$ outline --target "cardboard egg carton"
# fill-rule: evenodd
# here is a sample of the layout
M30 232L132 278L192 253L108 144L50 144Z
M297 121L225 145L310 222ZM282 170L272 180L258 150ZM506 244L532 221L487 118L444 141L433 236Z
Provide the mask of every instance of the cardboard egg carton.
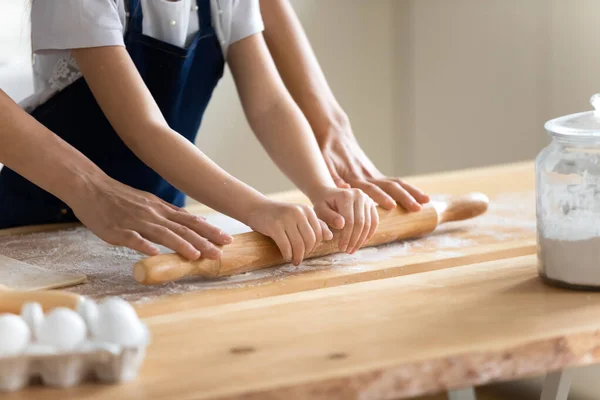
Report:
M62 351L54 346L38 343L35 332L40 329L31 320L25 317L25 307L32 303L24 305L22 315L33 333L32 339L24 351L17 355L7 356L0 356L0 391L18 391L36 380L41 379L42 384L54 387L64 388L74 386L86 381L97 381L105 383L116 383L135 379L144 360L146 348L149 342L149 330L137 319L143 330L143 337L134 344L122 345L112 342L98 340L95 336L88 313L88 308L79 308L78 312L87 326L87 338L72 351ZM94 302L86 299L87 306Z

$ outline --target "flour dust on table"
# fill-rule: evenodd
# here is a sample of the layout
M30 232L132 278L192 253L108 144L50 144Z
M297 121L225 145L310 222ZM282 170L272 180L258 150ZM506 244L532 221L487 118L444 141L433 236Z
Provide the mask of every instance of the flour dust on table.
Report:
M133 280L132 265L146 256L126 248L112 246L102 241L83 226L59 231L0 237L0 254L59 272L75 272L87 275L88 282L66 290L95 298L110 296L120 296L129 301L142 302L152 300L164 295L177 294L193 291L214 290L260 285L280 280L292 275L335 269L351 272L368 271L375 268L374 264L380 261L409 257L425 253L434 259L441 259L460 256L464 250L478 245L512 241L532 237L535 233L534 194L528 192L505 195L492 200L488 213L476 219L443 225L434 233L426 237L361 250L352 255L337 254L305 261L298 267L287 264L275 267L217 279L191 278L158 286L144 286ZM204 215L209 222L232 234L246 232L249 228L230 218L219 214ZM529 205L515 207L515 203ZM162 252L170 252L162 247Z

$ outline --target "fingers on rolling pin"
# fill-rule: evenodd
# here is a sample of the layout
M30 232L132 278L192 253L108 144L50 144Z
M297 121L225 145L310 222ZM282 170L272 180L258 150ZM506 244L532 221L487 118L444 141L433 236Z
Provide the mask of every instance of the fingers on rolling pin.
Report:
M487 211L489 204L489 199L484 193L471 193L470 194L453 199L448 202L433 202L433 204L440 216L440 224L448 222L465 220L479 216Z
M135 264L133 272L135 278L138 282L149 285L166 283L188 276L218 277L231 275L274 266L285 262L275 243L270 239L254 231L236 236L234 243L226 247L220 261L202 259L189 261L176 254L168 254L146 258ZM474 193L456 198L447 203L441 202L425 205L421 212L409 213L398 207L392 210L378 209L380 223L377 231L364 247L373 246L415 237L430 233L441 223L468 219L482 214L487 211L489 200L483 193ZM336 243L341 235L337 230L331 242L323 242L312 251L311 257L320 257L338 252L337 248L331 244Z

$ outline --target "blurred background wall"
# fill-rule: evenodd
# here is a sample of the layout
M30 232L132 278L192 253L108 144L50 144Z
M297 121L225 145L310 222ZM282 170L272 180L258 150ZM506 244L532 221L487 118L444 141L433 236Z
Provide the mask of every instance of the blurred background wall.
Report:
M590 0L292 0L336 96L351 118L355 133L367 153L386 174L401 175L439 171L532 159L547 141L542 124L551 117L589 109L589 97L600 90L600 1ZM265 193L292 187L276 169L256 141L248 127L238 101L230 74L226 72L208 110L198 144L207 154L228 171ZM0 87L19 101L31 91L29 32L24 0L0 0Z
M18 102L33 91L33 81L31 75L31 59L30 36L29 14L26 6L28 0L0 0L0 88L6 92Z

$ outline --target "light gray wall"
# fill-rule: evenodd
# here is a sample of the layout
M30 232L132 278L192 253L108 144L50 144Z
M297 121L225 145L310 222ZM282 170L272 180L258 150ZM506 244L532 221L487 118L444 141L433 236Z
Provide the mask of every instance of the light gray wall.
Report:
M549 105L549 110L552 115L559 115L576 112L590 108L589 99L592 94L600 92L600 2L595 0L583 0L569 1L553 0L550 24L551 40L551 50L547 58L549 93L551 101Z
M420 173L531 159L549 142L543 127L544 122L553 117L590 109L589 98L600 89L600 2L593 0L408 0L397 2L395 17L397 21L408 21L407 37L395 36L396 53L395 64L399 65L402 55L407 54L410 59L406 77L412 81L408 85L397 76L395 95L399 104L405 104L412 143L405 147L396 147L412 161L398 169L396 173Z
M414 116L414 171L424 172L484 165L533 158L539 150L542 124L546 117L547 65L546 41L548 36L545 22L548 0L455 0L451 1L429 0L412 1L411 15L413 23Z

